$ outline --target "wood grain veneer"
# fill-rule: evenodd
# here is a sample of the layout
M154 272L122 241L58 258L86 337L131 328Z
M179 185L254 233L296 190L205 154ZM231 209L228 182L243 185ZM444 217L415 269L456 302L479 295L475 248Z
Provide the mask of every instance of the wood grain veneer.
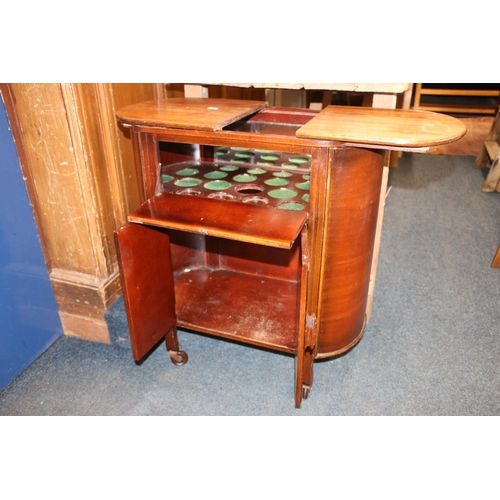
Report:
M274 209L250 204L225 202L221 200L199 197L189 197L186 203L186 197L167 193L163 193L149 199L129 216L129 222L145 224L229 239L274 247L290 249L307 219L307 212L299 212Z
M242 118L257 112L265 108L267 103L263 101L248 101L194 98L174 98L161 101L152 101L135 104L121 109L118 113L118 117L125 123L132 125L147 124L151 126L157 126L196 130L207 130L216 131Z
M298 137L340 141L350 143L396 147L414 148L435 146L452 142L462 137L466 132L466 127L462 122L452 117L421 111L416 111L338 106L328 106L315 117L297 131Z

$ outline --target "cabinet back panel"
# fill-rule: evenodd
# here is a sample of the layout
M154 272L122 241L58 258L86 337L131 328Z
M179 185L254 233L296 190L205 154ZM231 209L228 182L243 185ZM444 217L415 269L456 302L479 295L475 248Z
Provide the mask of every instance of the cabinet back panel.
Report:
M219 265L221 269L239 271L245 273L296 282L300 280L300 247L296 241L291 250L281 249L228 240L219 239Z

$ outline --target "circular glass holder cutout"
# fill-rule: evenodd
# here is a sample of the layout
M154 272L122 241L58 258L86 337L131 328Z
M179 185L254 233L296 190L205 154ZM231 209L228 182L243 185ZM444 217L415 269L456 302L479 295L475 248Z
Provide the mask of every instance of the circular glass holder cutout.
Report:
M200 190L189 188L187 189L180 190L176 192L177 195L181 195L198 196L202 194Z
M248 159L253 157L254 155L255 157L255 153L248 151L243 151L241 152L237 152L235 155L235 157L239 158Z
M176 172L177 175L182 176L191 176L195 175L199 173L199 170L194 168L185 168Z
M272 174L276 177L291 177L293 174L291 172L283 171L277 171L279 172L275 172Z
M255 181L257 178L257 177L252 175L246 174L241 174L233 177L233 180L237 182L243 183L244 182L246 183Z
M295 184L297 188L308 191L310 188L310 182L308 181L304 182L297 183Z
M227 177L228 174L226 172L216 171L211 171L213 172L208 172L205 174L204 175L205 178L212 179L221 179Z
M258 194L264 191L264 187L260 185L256 184L246 184L244 185L240 185L235 187L235 191L236 191L241 194L247 194L249 195Z
M278 154L273 153L269 154L263 154L261 155L261 159L265 161L269 161L273 162L278 160L282 157Z
M205 184L204 185L205 188L210 190L219 191L229 189L232 185L232 184L226 181L222 180L215 180L209 182Z
M170 182L175 179L174 178L173 176L165 174L164 173L161 177L161 179L162 183L166 183Z
M297 192L287 188L279 188L281 189L272 190L267 193L270 196L277 199L288 199L297 196Z
M293 156L295 157L290 157L288 161L291 163L296 164L301 164L299 165L305 164L310 162L309 158L304 156Z
M199 185L202 181L199 179L192 178L188 177L182 179L178 179L174 184L177 186L182 187L191 187Z
M232 172L237 170L240 168L237 166L231 165L227 165L222 167L219 169L225 172Z
M258 175L263 174L267 172L267 170L260 168L253 168L248 170L248 173L254 175Z
M249 196L242 199L243 203L246 203L260 205L267 205L269 201L268 199L262 196Z
M270 178L272 179L264 180L265 184L272 186L285 186L289 184L289 180L282 178Z
M305 194L302 196L302 200L306 202L307 203L311 202L310 201L310 196L309 194Z
M230 201L235 199L235 196L225 192L215 192L208 195L208 198L215 199Z
M305 205L299 202L295 202L291 201L293 202L287 202L281 203L278 207L279 209L288 210L293 210L298 211L303 210L305 209Z

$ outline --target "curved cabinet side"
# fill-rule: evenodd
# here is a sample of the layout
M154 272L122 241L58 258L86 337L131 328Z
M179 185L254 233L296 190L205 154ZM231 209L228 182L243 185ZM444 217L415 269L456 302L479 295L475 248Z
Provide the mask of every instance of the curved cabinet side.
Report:
M383 152L354 148L339 148L331 151L328 172L320 278L321 283L318 310L318 341L317 358L324 358L340 354L355 345L363 334L377 219L384 158Z

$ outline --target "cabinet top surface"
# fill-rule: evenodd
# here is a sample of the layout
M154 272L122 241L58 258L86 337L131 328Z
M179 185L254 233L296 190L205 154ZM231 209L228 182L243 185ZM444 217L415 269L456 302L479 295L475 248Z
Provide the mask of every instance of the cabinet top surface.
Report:
M130 105L118 111L117 115L123 122L133 125L144 125L207 131L216 131L240 119L255 113L265 108L268 104L263 101L249 101L226 99L194 98L173 98L165 100L144 102Z
M450 116L427 111L415 110L387 109L347 106L327 106L296 131L296 138L358 144L375 145L394 149L419 148L426 148L448 143L460 139L466 132L466 128L462 121ZM174 98L164 100L143 102L127 106L117 112L118 118L125 124L138 126L157 127L205 132L219 131L225 127L245 118L265 110L267 103L263 101L201 98ZM262 114L264 122L266 113Z
M339 106L327 106L315 117L299 129L296 134L298 137L389 146L394 147L429 147L454 141L466 134L466 127L460 120L446 115L430 112L411 110L402 110Z

